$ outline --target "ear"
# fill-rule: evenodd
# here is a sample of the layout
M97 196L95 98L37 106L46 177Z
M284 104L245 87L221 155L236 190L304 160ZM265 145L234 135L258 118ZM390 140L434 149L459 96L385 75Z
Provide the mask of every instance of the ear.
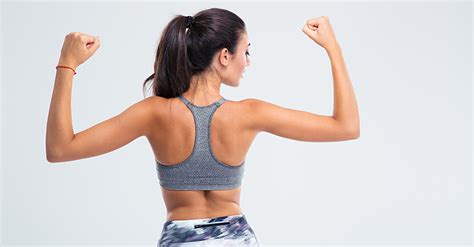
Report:
M227 48L223 48L219 53L219 61L222 65L227 66L229 63L231 59L231 55L228 49Z

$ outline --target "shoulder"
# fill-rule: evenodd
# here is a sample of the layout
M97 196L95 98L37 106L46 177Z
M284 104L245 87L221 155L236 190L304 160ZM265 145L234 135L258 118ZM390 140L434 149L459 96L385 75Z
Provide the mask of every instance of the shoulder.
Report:
M238 101L243 104L242 105L246 107L250 107L255 106L262 103L263 101L264 103L264 101L254 98L248 98Z
M147 111L153 111L158 108L166 102L167 99L157 96L151 96L146 98L145 98L140 101L136 103L139 107L139 108L144 110Z
M247 98L245 99L234 101L228 101L236 108L234 109L238 109L239 113L248 114L252 114L253 107L254 107L258 104L257 99L251 98Z
M255 114L263 108L268 108L268 106L274 105L272 104L263 100L254 98L247 98L240 101L237 101L241 104L242 108L250 114Z
M168 102L168 99L162 97L156 96L151 96L146 98L145 98L131 106L131 108L133 108L138 112L140 112L143 117L151 121L153 121L157 120L160 116L165 104ZM146 119L141 119L144 120Z
M239 113L241 117L241 119L244 119L246 124L249 129L255 130L259 130L259 126L261 117L260 111L261 113L266 107L269 103L263 100L258 99L254 98L247 98L236 102L241 106L239 107L241 110ZM271 109L266 109L269 110Z

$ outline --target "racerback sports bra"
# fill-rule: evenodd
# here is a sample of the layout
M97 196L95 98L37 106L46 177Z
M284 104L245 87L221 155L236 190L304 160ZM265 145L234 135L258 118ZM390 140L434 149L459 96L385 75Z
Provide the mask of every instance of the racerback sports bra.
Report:
M182 96L178 97L191 111L194 117L195 129L195 139L192 153L183 161L174 165L164 165L155 160L160 185L165 188L175 190L222 190L240 187L244 173L245 165L245 160L239 166L232 166L224 164L218 161L211 150L210 143L210 123L213 115L217 108L227 100L223 98L207 106L196 106Z

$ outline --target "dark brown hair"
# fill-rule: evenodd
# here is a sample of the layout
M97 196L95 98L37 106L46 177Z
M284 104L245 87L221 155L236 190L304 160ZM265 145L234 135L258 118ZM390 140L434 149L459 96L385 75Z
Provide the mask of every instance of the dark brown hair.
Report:
M222 49L227 48L231 54L234 54L237 45L242 33L246 31L244 21L238 16L232 12L224 9L216 8L210 8L199 12L193 16L192 24L188 30L187 25L186 16L180 15L176 15L167 25L162 32L156 53L154 68L154 73L147 78L143 84L144 97L147 83L152 80L153 95L168 98L178 97L190 87L190 80L192 76L207 71L210 67L214 55Z

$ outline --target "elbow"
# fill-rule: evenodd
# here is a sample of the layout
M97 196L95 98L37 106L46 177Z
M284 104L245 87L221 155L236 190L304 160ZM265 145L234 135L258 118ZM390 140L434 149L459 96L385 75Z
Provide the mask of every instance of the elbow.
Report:
M349 140L354 139L358 139L360 136L360 126L359 121L355 121L350 123L345 123L341 122L339 126L340 130L340 132L342 135L344 139Z
M49 154L48 154L47 153L46 158L49 163L56 163L60 161L54 156Z
M58 152L53 151L49 150L47 150L46 153L46 158L48 162L52 163L56 163L61 161L59 157L60 157L58 153Z
M352 139L358 139L360 137L360 133L358 132L354 134L353 134L351 138Z
M360 129L358 128L352 128L354 129L350 129L348 132L349 139L358 139L360 136Z
M360 130L359 125L355 125L349 126L349 125L344 128L343 127L345 135L348 140L354 139L358 139L360 135Z

